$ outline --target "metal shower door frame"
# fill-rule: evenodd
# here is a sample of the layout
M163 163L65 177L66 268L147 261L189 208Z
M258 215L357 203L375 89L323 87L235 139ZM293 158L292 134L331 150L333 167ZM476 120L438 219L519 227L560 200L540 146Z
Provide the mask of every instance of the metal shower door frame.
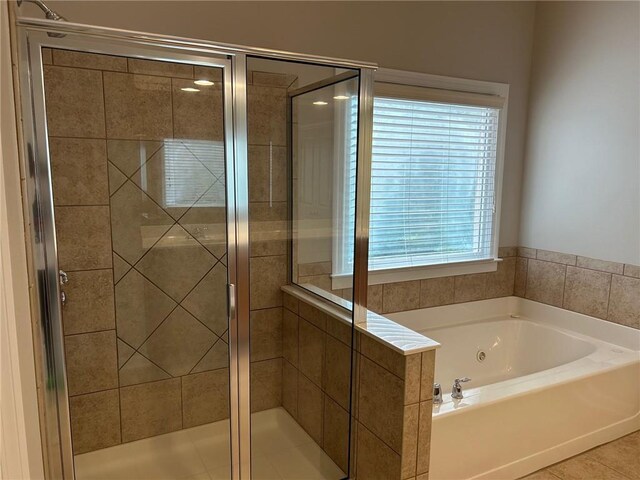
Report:
M249 319L250 306L247 100L247 56L356 69L360 71L356 200L353 323L366 320L369 203L372 118L373 73L377 66L370 63L220 43L73 23L23 17L17 19L19 87L22 120L21 163L24 179L24 204L27 234L30 239L30 266L35 348L43 357L36 360L41 388L50 377L56 385L55 390L41 389L39 401L40 414L46 413L45 423L41 422L45 468L48 478L74 479L73 458L64 354L53 201L45 106L42 55L42 48L59 48L224 68L224 127L226 172L229 306L230 406L232 480L251 479L251 441Z
M227 215L227 266L228 284L231 451L232 479L244 478L241 457L251 455L241 447L240 422L240 383L248 390L248 379L244 382L239 351L245 350L238 337L240 324L248 323L248 308L242 308L242 301L248 302L248 194L246 178L246 103L246 64L244 55L209 49L192 50L143 39L104 37L93 31L67 32L64 37L51 37L42 29L19 25L19 65L23 134L23 168L26 184L26 211L31 241L33 301L39 334L41 358L37 359L40 376L40 403L43 433L43 449L46 453L45 470L50 478L75 479L72 448L61 307L51 169L47 130L42 55L42 48L54 48L221 68L223 72L226 211ZM245 177L244 181L237 181L239 175Z

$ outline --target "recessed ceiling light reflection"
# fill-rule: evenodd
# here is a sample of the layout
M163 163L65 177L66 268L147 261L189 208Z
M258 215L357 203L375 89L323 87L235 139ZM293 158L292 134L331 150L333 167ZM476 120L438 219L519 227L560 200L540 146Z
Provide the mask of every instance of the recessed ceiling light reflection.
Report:
M200 90L196 88L189 87L185 87L180 89L183 91L188 92L199 92Z
M345 100L349 99L349 97L344 95L336 95L338 96L334 96L333 99L338 100Z
M194 84L201 86L210 86L214 85L214 82L204 79L201 79L194 81Z
M315 101L314 100L313 105L323 106L328 104L328 102L324 101Z

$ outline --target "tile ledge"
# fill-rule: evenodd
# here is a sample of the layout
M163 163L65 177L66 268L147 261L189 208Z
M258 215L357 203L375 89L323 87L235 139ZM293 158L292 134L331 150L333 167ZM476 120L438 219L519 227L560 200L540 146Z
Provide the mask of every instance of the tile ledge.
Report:
M388 318L367 309L367 316L366 320L355 325L356 330L365 334L377 341L384 344L402 355L411 355L439 348L440 344L436 341L399 324ZM313 306L350 326L352 325L351 311L346 310L351 308L351 302L332 295L332 296L340 300L339 306L330 304L328 300L319 298L319 294L310 293L315 289L311 288L307 293L302 287L291 285L281 286L282 291ZM322 295L328 295L323 290Z

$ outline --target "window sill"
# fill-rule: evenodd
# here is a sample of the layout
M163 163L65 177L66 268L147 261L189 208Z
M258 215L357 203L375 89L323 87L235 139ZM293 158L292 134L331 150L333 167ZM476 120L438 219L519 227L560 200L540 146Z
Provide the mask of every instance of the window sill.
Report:
M489 259L476 261L462 262L446 265L435 265L389 269L369 271L368 278L368 284L373 285L434 278L468 274L491 272L496 271L498 262L503 261L500 259ZM331 276L333 290L348 288L352 288L353 284L352 275L335 274Z

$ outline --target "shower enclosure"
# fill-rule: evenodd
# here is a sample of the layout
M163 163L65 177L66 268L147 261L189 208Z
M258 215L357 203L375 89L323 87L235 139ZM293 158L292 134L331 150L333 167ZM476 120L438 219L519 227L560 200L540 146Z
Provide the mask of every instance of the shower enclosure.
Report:
M369 151L372 65L44 20L19 19L18 28L27 206L30 230L40 397L41 420L48 478L234 478L347 478L350 470L352 328L365 305L367 202L355 200L368 198L367 165ZM353 315L348 334L336 335L319 312L283 302L282 286L296 284ZM353 277L354 289L332 289L332 277Z

